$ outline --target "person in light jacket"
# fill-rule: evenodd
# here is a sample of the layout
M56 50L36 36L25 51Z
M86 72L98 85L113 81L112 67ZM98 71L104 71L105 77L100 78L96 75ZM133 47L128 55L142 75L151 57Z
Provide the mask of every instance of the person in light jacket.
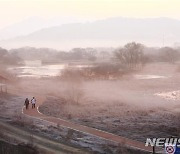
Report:
M36 100L34 96L32 100L31 99L32 109L35 108L36 102Z

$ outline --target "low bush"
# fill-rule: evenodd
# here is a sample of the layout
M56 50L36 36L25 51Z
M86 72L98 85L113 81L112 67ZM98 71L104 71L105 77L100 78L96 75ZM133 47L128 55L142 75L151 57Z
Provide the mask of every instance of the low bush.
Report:
M130 69L124 65L116 63L115 64L111 63L99 63L101 64L96 64L96 65L92 67L88 67L79 69L66 68L61 74L61 79L69 80L67 79L69 79L78 81L84 79L106 79L110 80L112 79L116 79L123 76L124 75L132 72L135 70Z

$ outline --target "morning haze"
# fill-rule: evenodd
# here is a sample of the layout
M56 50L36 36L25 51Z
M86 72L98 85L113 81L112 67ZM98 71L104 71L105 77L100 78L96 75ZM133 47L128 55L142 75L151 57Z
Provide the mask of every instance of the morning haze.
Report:
M83 154L87 153L108 154L134 154L163 153L172 149L175 145L167 147L164 143L165 148L145 146L146 138L179 138L180 132L179 128L180 108L179 104L180 98L180 31L179 0L173 0L85 0L5 0L0 0L0 100L0 154L47 154L72 153Z

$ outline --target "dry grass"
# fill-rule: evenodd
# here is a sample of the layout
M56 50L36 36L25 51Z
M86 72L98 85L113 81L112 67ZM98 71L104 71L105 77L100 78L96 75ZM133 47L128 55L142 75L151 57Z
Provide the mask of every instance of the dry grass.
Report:
M33 119L29 118L31 119L28 119L25 117L26 116L20 113L16 113L13 118L12 118L14 123L20 126L24 126L22 127L26 126L30 126L32 129L34 126L34 124Z
M138 73L147 75L148 74L170 76L169 78L161 79L138 80L131 76L125 77L120 80L113 81L105 80L84 80L77 76L69 75L69 78L62 80L57 79L53 80L44 79L38 80L23 80L18 86L25 91L29 91L34 93L37 95L43 95L48 97L45 103L40 107L40 111L48 115L64 118L86 125L109 131L116 134L129 137L143 141L145 137L162 136L173 135L177 134L176 130L177 126L173 117L173 111L179 102L168 100L168 101L154 95L157 92L169 91L177 89L180 87L180 83L177 74L175 65L158 63L159 64L152 64L146 65L144 69Z
M180 72L180 65L178 65L177 68L177 72Z

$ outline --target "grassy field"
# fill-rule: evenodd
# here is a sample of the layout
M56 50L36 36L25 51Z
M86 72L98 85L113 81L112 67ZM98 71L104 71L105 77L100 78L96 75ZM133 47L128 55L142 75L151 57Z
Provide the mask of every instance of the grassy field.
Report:
M178 66L174 64L161 63L147 64L143 70L130 75L125 76L120 80L111 80L113 81L105 80L81 81L66 81L68 82L57 81L56 85L52 82L48 88L49 91L53 91L46 97L48 98L44 104L40 107L40 111L45 114L70 120L85 125L108 131L120 135L144 142L147 137L162 137L179 136L179 124L178 119L180 116L179 112L180 112L178 99L169 99L156 95L158 93L164 93L179 90L180 83L179 78ZM142 76L139 80L138 76ZM145 77L149 76L148 79Z

